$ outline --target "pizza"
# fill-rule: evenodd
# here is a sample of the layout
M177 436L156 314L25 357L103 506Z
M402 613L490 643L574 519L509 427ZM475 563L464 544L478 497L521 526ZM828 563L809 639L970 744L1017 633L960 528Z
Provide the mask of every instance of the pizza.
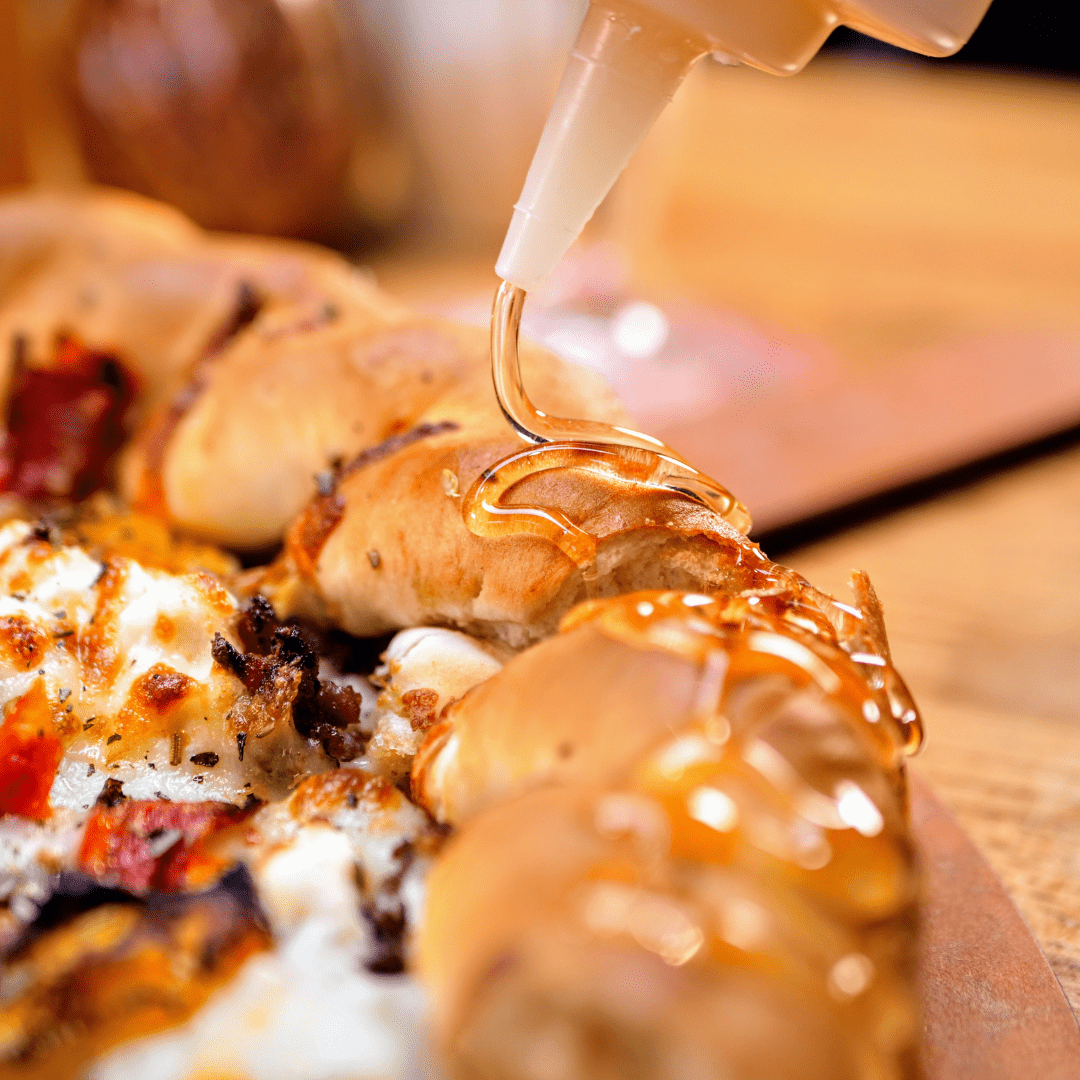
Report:
M478 535L461 510L474 486L519 449L491 389L485 334L404 310L342 259L306 244L204 234L174 211L127 194L15 195L0 203L0 337L7 355L0 484L0 1076L243 1080L688 1078L897 1080L918 1076L919 1004L913 976L919 881L907 821L906 756L919 745L919 716L891 660L878 600L861 573L848 601L822 594L691 494L630 480L571 458L516 477L503 495L508 516L548 508L594 543L588 568L535 532ZM595 375L526 345L522 365L539 405L551 413L627 425L622 406Z

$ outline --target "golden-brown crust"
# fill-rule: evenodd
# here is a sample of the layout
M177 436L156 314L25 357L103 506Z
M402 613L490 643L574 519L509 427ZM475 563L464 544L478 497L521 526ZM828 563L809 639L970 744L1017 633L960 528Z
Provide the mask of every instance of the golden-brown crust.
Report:
M656 650L632 650L590 625L524 650L498 674L476 687L450 709L442 724L429 735L413 763L413 793L439 821L461 823L483 807L537 783L603 783L617 777L658 740L683 724L693 707L699 665L680 657ZM456 748L446 754L445 738L456 737Z
M496 637L518 647L553 633L562 615L588 592L582 569L553 545L530 534L492 539L472 534L462 518L462 496L482 473L521 447L508 430L491 388L485 334L458 328L452 331L469 363L466 376L414 420L428 435L348 470L328 493L316 498L287 542L286 559L265 579L282 607L322 615L355 634L370 635L405 625L451 624L482 637ZM640 587L720 588L747 544L721 517L687 497L571 468L559 468L523 480L509 491L507 503L555 506L598 540L596 594L609 595ZM609 393L590 372L572 369L535 349L522 350L525 378L543 408L553 414L581 415L619 423L627 421ZM305 537L317 537L316 551Z
M624 792L576 786L542 788L487 809L453 840L431 873L420 955L422 973L431 995L433 1023L449 1076L456 1080L484 1077L520 1080L535 1074L532 1062L557 1057L561 1076L674 1080L694 1060L708 1077L723 1067L748 1080L852 1080L870 1075L912 1080L917 1076L918 1005L912 990L914 967L914 907L908 890L886 920L862 925L842 922L795 881L772 875L751 860L689 860L667 851L663 814L655 804ZM631 827L621 833L607 826L622 813Z
M279 542L286 525L315 492L317 474L412 426L429 401L455 377L460 361L452 343L434 326L415 325L400 331L368 310L356 306L342 310L330 321L318 326L277 327L270 313L262 314L202 370L198 394L182 387L176 394L185 404L179 415L164 410L139 435L123 466L123 490L138 499L157 469L167 515L187 530L218 543L249 550ZM168 424L166 446L155 450L156 433Z
M829 601L780 568L770 567L778 588L725 597L652 592L595 602L568 616L565 632L525 651L447 710L414 761L413 790L438 819L462 826L431 878L421 956L440 1042L453 1079L526 1080L532 1054L558 1052L565 1077L676 1077L687 1059L761 1080L916 1075L918 1009L912 986L917 878L906 822L902 720L886 714L887 697L859 666L890 671L883 642L875 654L846 651L868 640L828 610Z
M200 232L178 212L135 195L97 190L78 194L36 192L5 199L0 206L0 334L0 382L6 385L11 341L21 339L31 362L50 356L57 332L67 332L107 349L115 348L152 390L160 390L224 318L236 292L226 264L195 253Z
M30 193L4 200L0 207L0 374L4 388L15 351L31 366L49 364L57 334L64 333L111 352L138 377L140 392L134 413L146 426L122 465L121 487L126 495L207 538L249 548L279 540L285 524L309 496L313 477L336 454L351 454L366 444L367 434L351 428L360 418L354 407L378 401L380 387L364 381L360 398L348 392L347 370L366 334L394 325L404 314L343 259L313 245L290 241L207 235L172 209L128 193L93 189L73 194ZM238 422L239 445L225 434L213 443L220 412L208 409L203 426L190 414L213 380L219 362L239 344L245 345L234 363L235 378L222 380L220 400L226 409L268 393L276 405L249 413L257 434L270 417L265 438L249 448L243 440L253 430ZM246 507L270 492L266 516L238 514L220 521L198 501L199 480L218 486L222 451L237 454L240 497L254 479L256 491ZM324 394L307 403L302 390L321 375ZM327 406L334 379L344 376L338 409ZM276 514L282 478L292 501ZM273 369L270 381L251 380L252 370ZM299 474L305 484L298 495L287 480ZM258 335L243 333L258 314ZM192 468L203 469L192 483L186 479ZM187 443L175 432L187 422ZM394 378L394 356L383 366ZM158 487L167 488L164 500L154 497Z
M260 320L216 362L207 388L176 428L163 464L162 480L171 517L217 542L249 547L278 540L285 524L315 493L314 476L360 457L363 464L341 480L335 493L370 522L371 481L380 486L381 517L393 533L426 529L403 486L414 483L405 464L402 479L389 480L397 461L414 460L407 443L394 448L399 452L373 460L368 452L389 439L430 426L457 424L458 439L425 439L432 451L447 445L470 450L487 440L500 445L476 465L476 473L510 443L490 385L486 337L484 333L421 317L378 323L346 311L336 324L302 334L268 338ZM586 375L578 392L567 392L571 381L558 361L545 358L539 364L557 369L558 405L597 408L621 418L609 393ZM433 490L424 489L422 513L429 518L441 515L445 499L440 462ZM380 536L358 551L380 550ZM390 626L411 625L407 618L391 621Z
M76 197L30 196L8 202L0 224L13 238L6 266L0 267L0 323L25 335L30 362L39 363L58 328L74 332L91 345L109 347L144 380L137 411L145 421L121 460L120 486L127 499L196 536L240 549L257 550L279 543L287 523L315 498L293 535L292 560L274 571L278 607L320 614L358 635L424 623L449 624L519 646L552 633L562 614L587 593L581 571L565 555L535 536L481 538L462 522L461 498L483 471L517 449L491 389L487 333L405 313L336 257L305 245L205 235L171 211L133 196L99 192ZM714 587L721 584L724 543L739 538L720 518L686 498L564 468L547 471L514 486L506 501L553 505L600 539L598 595L651 586ZM522 358L525 379L539 407L548 412L625 425L629 419L598 377L526 346ZM421 431L426 437L372 457L371 450L405 433ZM359 462L326 493L335 465Z
M761 559L755 565L728 565L727 595L642 592L582 604L564 620L563 632L519 654L504 669L452 704L416 754L412 778L414 793L438 820L458 824L482 807L537 783L602 783L617 780L656 743L696 721L702 710L739 700L740 686L768 678L816 688L839 712L880 775L893 777L885 798L902 797L904 785L897 771L904 752L917 744L918 713L909 714L905 687L892 667L876 600L864 574L854 576L866 612L838 605L791 572ZM787 748L800 759L819 753L811 738L803 749Z
M526 1080L556 1062L558 1076L668 1079L727 1067L742 1076L798 1080L912 1076L917 1015L911 988L915 886L901 755L917 719L890 662L875 596L864 578L857 583L861 612L832 603L765 557L718 515L687 496L568 463L527 474L505 492L506 507L552 507L597 543L595 565L584 567L539 535L478 536L465 524L462 494L516 449L491 388L486 334L403 313L332 256L298 246L204 236L173 213L125 196L97 194L69 201L43 196L0 214L0 236L13 235L12 255L0 263L0 334L23 333L32 363L59 328L115 349L145 378L142 429L124 457L123 491L193 534L244 550L275 543L293 518L281 559L247 580L272 595L279 614L310 613L360 636L411 625L451 625L528 650L444 709L430 685L400 686L398 719L408 727L413 793L437 819L462 829L433 875L422 953L439 1036L454 1080ZM526 347L523 377L547 413L626 423L621 407L593 375ZM336 811L405 803L388 778L340 770L302 781L286 813L328 822ZM175 718L199 693L193 678L160 663L135 680L122 721L172 731L173 757L181 758ZM283 665L232 702L239 757L299 700L300 666ZM123 658L110 622L125 583L120 561L112 558L97 583L100 620L72 641L91 688L114 678ZM4 651L29 668L46 644L14 621L0 626ZM236 655L235 674L244 680L247 660L221 638L214 657ZM177 632L167 618L152 630L164 642ZM94 274L108 282L99 294L85 291Z

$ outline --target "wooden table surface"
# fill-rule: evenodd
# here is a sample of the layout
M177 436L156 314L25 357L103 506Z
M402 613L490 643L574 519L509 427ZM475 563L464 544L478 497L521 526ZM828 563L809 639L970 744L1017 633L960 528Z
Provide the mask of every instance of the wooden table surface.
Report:
M1003 880L1035 932L1075 1010L1080 1011L1080 449L1020 469L789 555L785 561L839 597L852 567L868 570L883 601L894 657L922 709L929 734L926 750L914 763L956 815Z
M788 340L806 336L825 342L858 369L896 362L915 349L988 333L1080 330L1080 82L958 70L931 63L840 62L822 56L796 77L782 80L751 69L697 68L648 137L597 223L629 251L636 285L649 295L702 301L756 318Z

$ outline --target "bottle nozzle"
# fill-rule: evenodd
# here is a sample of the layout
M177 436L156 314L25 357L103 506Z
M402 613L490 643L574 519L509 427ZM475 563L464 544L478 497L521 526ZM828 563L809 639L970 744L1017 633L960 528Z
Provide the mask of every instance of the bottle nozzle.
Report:
M591 3L569 60L496 265L500 278L528 291L541 284L587 223L693 64L711 48L709 42L686 27L655 12L622 0L616 7L602 2Z

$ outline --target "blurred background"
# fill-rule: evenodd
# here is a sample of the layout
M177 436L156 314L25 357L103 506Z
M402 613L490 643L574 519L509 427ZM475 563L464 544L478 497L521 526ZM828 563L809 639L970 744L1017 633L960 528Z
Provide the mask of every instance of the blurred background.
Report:
M735 491L753 509L761 542L837 592L852 564L870 570L886 603L897 658L928 715L932 746L923 765L1015 894L1075 1003L1080 1001L1080 723L1080 63L1063 6L1044 0L995 0L981 28L954 59L928 61L840 29L802 75L788 80L708 61L694 71L582 238L526 313L526 331L566 357L603 371L641 422ZM173 203L207 227L311 238L332 244L370 268L386 288L420 308L484 323L495 283L493 262L584 7L582 0L0 0L0 185L114 183Z
M585 3L576 0L190 0L0 0L0 185L32 180L60 184L89 179L123 186L173 202L206 226L314 237L353 250L372 245L381 229L414 225L414 232L449 246L496 242L507 220ZM1068 78L1080 69L1062 11L1047 1L997 0L973 38L953 59L928 62L842 27L831 36L818 65L839 59Z
M575 0L461 0L446 4L420 0L2 0L4 134L1 176L7 184L27 179L59 184L88 179L123 186L175 203L205 226L302 236L364 251L389 231L407 227L450 246L492 234L505 223L584 6Z
M997 0L970 43L950 61L925 60L841 28L803 74L788 80L707 60L695 70L559 272L527 308L527 331L566 357L602 370L645 426L724 477L756 511L759 532L786 546L868 500L1080 424L1080 386L1073 344L1080 331L1080 141L1080 87L1062 13L1046 1ZM385 286L416 306L483 323L495 281L491 268L585 5L580 0L0 0L0 182L75 185L92 181L125 187L173 203L206 227L302 237L329 243L371 267Z
M723 478L755 511L758 532L778 551L1068 442L1080 434L1080 67L1060 7L1045 0L997 0L967 46L949 60L923 59L841 27L799 77L782 79L708 59L695 69L561 268L526 308L526 332L566 357L604 372L644 426ZM307 238L330 244L371 268L384 286L416 307L483 324L495 283L493 263L585 6L584 0L0 0L0 186L105 183L174 203L205 227Z

